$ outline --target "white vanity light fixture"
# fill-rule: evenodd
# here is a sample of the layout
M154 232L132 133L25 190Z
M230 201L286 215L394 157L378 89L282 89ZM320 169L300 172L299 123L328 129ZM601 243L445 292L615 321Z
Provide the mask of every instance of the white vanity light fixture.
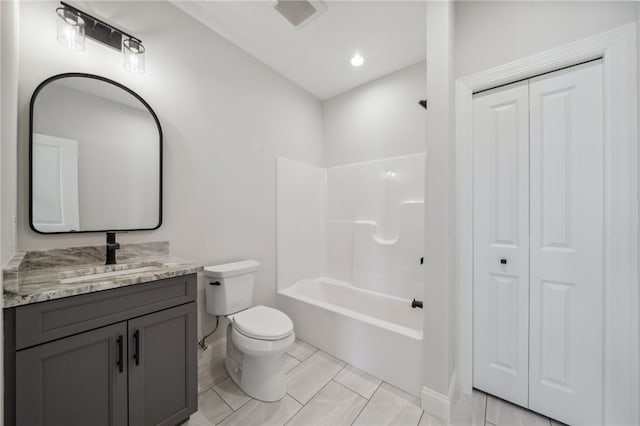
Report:
M141 74L145 72L145 49L140 40L131 37L123 41L123 47L124 67L131 72L138 74Z
M85 50L85 36L90 38L106 46L123 53L123 63L125 68L133 73L140 74L145 73L145 49L141 40L113 26L66 3L61 1L62 6L57 8L58 22L57 38L64 45L74 50Z
M359 67L363 65L364 63L364 57L358 52L356 52L352 57L350 61L350 62L353 67Z
M57 22L57 40L63 45L75 51L85 51L85 21L76 10L64 6L56 8L56 12L58 17Z

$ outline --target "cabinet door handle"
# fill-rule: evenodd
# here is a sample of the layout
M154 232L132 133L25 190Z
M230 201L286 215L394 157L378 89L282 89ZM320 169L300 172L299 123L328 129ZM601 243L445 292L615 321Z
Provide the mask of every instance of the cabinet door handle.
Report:
M140 351L139 342L140 338L139 334L139 330L136 330L133 335L134 339L134 346L135 348L133 357L135 361L135 366L139 365L139 356L140 354L139 349Z
M123 358L124 354L123 347L123 336L121 335L117 337L118 351L118 359L117 363L120 374L121 373L123 372Z

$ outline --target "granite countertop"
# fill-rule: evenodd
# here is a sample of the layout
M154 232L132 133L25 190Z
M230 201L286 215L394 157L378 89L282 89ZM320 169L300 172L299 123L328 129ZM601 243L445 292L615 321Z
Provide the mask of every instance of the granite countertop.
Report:
M153 243L123 244L117 254L118 265L104 265L105 253L105 246L92 246L22 252L15 255L3 270L4 290L4 308L9 308L39 302L127 286L196 273L202 270L202 266L169 255L169 242L154 242ZM97 274L114 273L121 275L109 276L101 276Z

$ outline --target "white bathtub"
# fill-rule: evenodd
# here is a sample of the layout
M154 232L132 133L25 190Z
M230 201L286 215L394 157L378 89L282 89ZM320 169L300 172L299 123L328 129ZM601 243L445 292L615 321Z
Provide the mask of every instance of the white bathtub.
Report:
M304 279L290 287L279 291L279 307L290 316L294 323L296 335L301 339L379 378L416 396L420 394L422 379L422 329L423 317L421 308L411 309L411 301L356 288L347 283L326 278Z

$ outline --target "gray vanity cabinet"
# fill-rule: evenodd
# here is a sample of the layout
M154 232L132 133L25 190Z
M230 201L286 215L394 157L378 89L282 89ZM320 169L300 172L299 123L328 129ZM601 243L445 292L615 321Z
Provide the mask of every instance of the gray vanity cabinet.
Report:
M122 347L121 363L125 361L126 347L126 323L116 324L37 346L16 353L16 367L19 378L16 384L17 404L17 418L20 425L106 426L127 425L127 371L123 368L121 372L117 364L120 353L119 340Z
M196 274L148 283L5 309L5 424L23 426L63 425L68 426L142 426L151 425L174 426L187 420L197 409L197 341Z
M197 359L196 346L196 304L192 303L141 317L128 321L130 351L132 355L129 359L129 424L142 426L163 425L175 425L189 416L191 407L195 406L197 395L189 390L197 386L197 365L192 360Z

